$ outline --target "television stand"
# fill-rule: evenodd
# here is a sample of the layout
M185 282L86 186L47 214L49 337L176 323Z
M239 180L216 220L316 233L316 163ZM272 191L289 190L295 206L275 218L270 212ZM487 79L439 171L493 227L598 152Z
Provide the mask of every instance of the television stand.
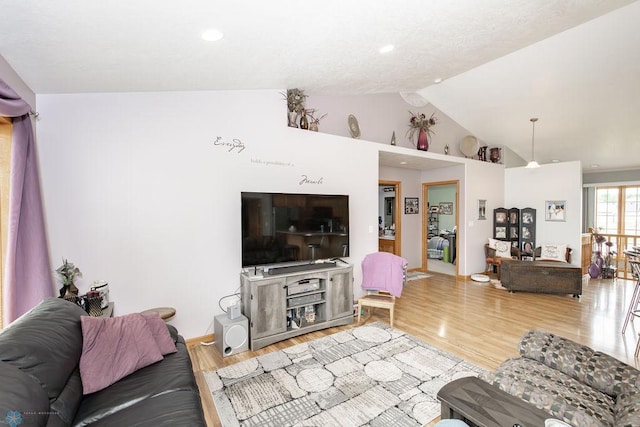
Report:
M353 267L348 264L338 265L334 262L330 263L307 264L287 266L288 270L281 270L271 275L253 276L246 272L241 273L241 292L242 312L249 320L251 350L257 350L273 343L311 332L331 327L353 323Z
M320 263L308 263L296 265L292 265L277 267L273 267L268 269L265 275L271 276L297 272L304 271L309 271L321 269L332 268L336 267L336 262L324 262Z

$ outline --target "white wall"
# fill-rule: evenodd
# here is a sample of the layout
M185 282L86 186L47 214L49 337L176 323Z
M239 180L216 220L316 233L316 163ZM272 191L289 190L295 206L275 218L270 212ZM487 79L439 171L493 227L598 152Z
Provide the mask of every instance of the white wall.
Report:
M65 257L76 264L85 275L78 285L83 293L94 280L107 279L118 315L158 306L175 306L178 312L173 322L185 337L195 337L210 333L213 316L221 313L218 303L220 298L238 291L241 266L240 191L269 191L350 194L350 250L355 276L354 288L358 289L361 282L360 262L366 253L377 251L378 161L377 144L286 127L286 107L278 91L235 91L220 92L38 95L40 118L37 125L45 207L53 268ZM303 174L314 180L322 179L320 184L300 184ZM243 148L215 144L216 139L226 144L241 143Z
M460 274L469 275L485 271L485 262L484 245L492 235L493 224L492 223L491 212L496 208L504 205L504 165L469 161L465 170L462 182L461 196L460 217L460 224L461 232L458 233L459 245L464 245L467 249L468 256L461 259ZM478 200L486 200L486 220L478 219Z
M546 243L568 244L572 248L571 263L580 267L581 259L582 186L582 174L580 161L553 164L545 164L536 169L512 168L505 170L505 207L516 207L520 208L531 207L536 209L536 246ZM566 201L565 222L544 221L545 201L562 200Z
M64 256L79 266L85 275L78 287L85 292L94 280L109 280L112 300L116 301L116 314L124 314L155 306L172 305L179 311L173 322L187 338L210 333L213 316L220 313L219 298L238 292L240 266L240 191L270 191L350 194L350 260L354 265L354 290L358 296L361 280L360 263L365 254L377 251L378 180L402 181L402 193L397 197L419 197L423 211L422 183L460 180L459 274L467 275L484 270L483 244L491 233L491 221L477 221L477 198L487 199L487 212L503 204L504 166L464 159L456 166L424 171L378 167L380 143L287 128L285 104L278 91L38 95L40 118L37 127L47 225L54 269ZM412 267L421 266L421 215L403 214L402 253ZM322 184L301 184L303 174L314 180L322 178Z
M411 141L405 136L409 127L410 111L416 113L424 113L428 118L433 113L438 121L432 129L433 133L429 138L429 152L443 154L445 146L449 146L449 156L465 157L459 150L459 143L462 138L470 133L442 112L430 104L423 107L415 107L405 102L399 94L370 94L372 95L332 96L324 96L310 95L306 102L306 107L318 109L319 116L327 112L326 117L320 122L319 131L323 133L351 137L348 125L348 115L353 114L358 120L362 139L389 145L394 131L396 136L396 146L415 149L415 140Z
M401 256L405 258L409 265L408 269L420 268L422 263L421 258L421 244L420 240L421 232L421 225L420 220L424 203L423 202L421 193L420 172L415 170L389 167L379 167L379 179L385 181L397 181L401 182L400 194L395 196L400 198L401 212L399 212L402 221L401 228ZM407 197L415 197L419 198L419 214L404 214L404 199Z

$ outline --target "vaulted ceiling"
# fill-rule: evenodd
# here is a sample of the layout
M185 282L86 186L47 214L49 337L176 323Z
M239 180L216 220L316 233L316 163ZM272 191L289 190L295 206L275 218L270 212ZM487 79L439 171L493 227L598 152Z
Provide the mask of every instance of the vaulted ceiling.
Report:
M540 163L580 159L586 172L596 163L599 170L640 168L640 30L640 2L627 0L485 0L322 1L309 2L241 0L229 1L193 0L181 3L153 0L82 2L67 0L3 2L3 34L0 38L0 53L36 94L51 93L305 88L311 94L360 94L402 92L408 98L428 101L489 145L507 145L527 161L531 156L531 117L540 117L536 126L535 157ZM206 42L199 37L203 31L214 27L225 34L218 42ZM389 43L395 49L383 55L378 50Z

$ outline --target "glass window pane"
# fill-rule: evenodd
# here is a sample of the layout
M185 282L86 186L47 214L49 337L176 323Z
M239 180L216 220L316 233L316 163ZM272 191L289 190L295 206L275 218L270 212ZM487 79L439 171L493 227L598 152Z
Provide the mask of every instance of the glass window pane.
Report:
M639 208L640 204L640 187L628 187L624 189L624 223L622 228L624 234L633 235L640 235L640 212Z
M618 234L618 202L619 188L596 188L596 222L595 227L598 232L609 234Z

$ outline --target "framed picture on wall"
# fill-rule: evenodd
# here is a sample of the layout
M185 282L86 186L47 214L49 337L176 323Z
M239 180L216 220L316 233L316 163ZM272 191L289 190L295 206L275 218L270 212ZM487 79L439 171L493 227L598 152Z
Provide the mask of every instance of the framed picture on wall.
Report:
M417 198L405 198L405 214L418 214L419 212L419 199Z
M566 221L566 201L552 200L554 201L545 201L545 221Z
M453 213L453 202L442 202L438 205L440 206L440 211L439 213L443 215L452 215Z
M486 220L486 200L480 199L478 201L478 220Z

